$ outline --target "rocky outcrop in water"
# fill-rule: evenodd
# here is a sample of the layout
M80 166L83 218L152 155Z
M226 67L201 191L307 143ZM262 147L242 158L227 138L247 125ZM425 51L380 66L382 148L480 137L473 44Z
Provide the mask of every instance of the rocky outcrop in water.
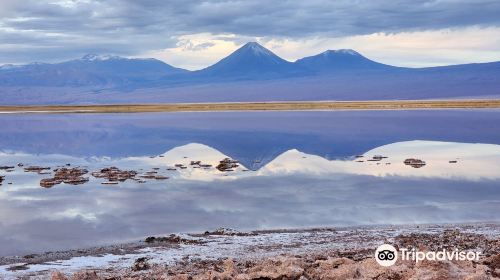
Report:
M53 187L55 185L63 183L71 185L78 185L83 184L89 181L89 177L84 177L82 176L88 173L87 169L80 168L74 167L76 168L63 168L55 169L54 177L42 179L40 182L40 186L47 188Z
M426 165L426 162L420 159L410 158L404 160L404 164L410 166L414 168L420 168Z
M137 174L137 172L132 170L120 170L119 168L112 166L114 167L104 168L98 171L92 172L92 176L96 178L102 178L106 179L111 182L123 182L129 179L134 179Z
M226 158L222 160L221 160L219 164L215 167L220 171L223 172L234 171L234 168L236 168L239 166L239 162L237 160L229 159L231 158Z
M50 167L34 166L27 166L29 167L24 167L24 171L27 172L31 172L38 173L40 174L45 172L46 171L51 169Z
M14 169L16 167L14 166L0 166L0 170L10 171Z

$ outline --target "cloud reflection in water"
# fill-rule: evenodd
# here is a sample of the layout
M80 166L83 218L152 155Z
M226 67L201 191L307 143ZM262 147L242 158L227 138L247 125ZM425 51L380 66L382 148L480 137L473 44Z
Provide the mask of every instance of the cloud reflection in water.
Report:
M41 175L21 172L20 168L6 175L6 181L14 181L13 185L3 185L0 191L0 246L2 255L82 247L141 238L148 235L182 231L202 231L223 226L244 229L325 226L367 224L385 224L494 221L500 220L497 214L500 210L499 169L500 149L495 145L425 142L413 141L384 146L367 152L366 158L379 153L389 156L390 166L339 160L330 161L320 157L291 151L271 161L257 171L250 172L236 171L227 177L217 170L195 170L191 168L181 171L170 171L171 179L164 181L149 181L145 184L128 181L115 186L103 186L98 179L92 179L88 184L76 186L58 185L50 189L44 189L38 186ZM54 166L68 162L88 166L91 170L105 166L115 165L121 168L142 168L146 171L158 165L166 173L165 167L180 161L190 162L197 153L202 161L214 164L226 155L209 147L200 145L188 145L166 153L161 157L95 158L79 158L55 155L1 154L0 164L22 162ZM427 166L418 170L402 164L401 159L407 156L406 152L422 157L429 162ZM456 165L445 161L457 157L461 158Z

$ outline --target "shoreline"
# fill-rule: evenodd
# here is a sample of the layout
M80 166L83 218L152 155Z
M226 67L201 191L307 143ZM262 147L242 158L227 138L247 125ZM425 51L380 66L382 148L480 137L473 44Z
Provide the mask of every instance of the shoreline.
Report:
M218 272L225 262L238 266L238 274L269 273L282 269L286 271L293 267L305 273L314 267L313 263L324 261L338 263L342 269L338 271L330 269L319 273L339 273L346 270L353 272L367 266L374 271L388 271L376 264L373 255L377 246L386 242L401 247L410 247L431 250L443 248L456 248L466 250L480 250L485 257L471 267L471 263L465 262L450 263L444 266L438 262L432 263L427 267L421 267L409 262L401 262L391 268L391 273L399 273L403 270L422 273L426 270L439 270L443 273L453 273L457 271L461 273L495 273L497 267L489 265L491 259L500 261L500 223L457 223L456 224L331 227L321 228L244 231L243 232L222 228L207 232L147 237L141 241L94 248L11 257L0 258L0 278L11 279L35 277L49 278L58 272L60 277L81 274L95 274L95 279L109 279L113 277L129 277L140 280L142 276L161 275L177 276L186 275L192 276ZM186 279L184 278L164 278L168 279Z
M397 110L420 109L491 109L500 108L500 99L483 100L477 99L472 100L400 100L378 101L318 101L296 102L244 102L212 103L175 103L153 104L120 104L98 105L24 105L20 106L14 105L0 105L0 114L19 113L45 114L52 113L76 113L80 114L91 113L134 113L157 112L208 112L231 111L323 111L346 110Z

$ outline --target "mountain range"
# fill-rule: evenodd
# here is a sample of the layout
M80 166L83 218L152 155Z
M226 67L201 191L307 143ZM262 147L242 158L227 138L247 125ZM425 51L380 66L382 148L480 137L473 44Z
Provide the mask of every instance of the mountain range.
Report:
M120 85L138 83L145 83L159 80L168 75L189 72L186 70L176 68L156 59L131 59L115 56L101 56L93 54L88 54L79 59L54 64L42 63L35 63L17 66L11 65L5 65L0 68L0 85L35 86L93 86Z
M347 100L380 99L417 99L471 97L480 98L500 95L500 62L469 64L422 68L408 68L391 66L368 59L356 51L347 49L331 50L292 62L283 59L257 43L250 42L216 63L204 69L193 71L177 68L155 59L132 59L115 56L90 54L78 59L53 64L43 63L33 63L25 65L5 65L0 67L0 104L24 104L36 97L36 103L84 103L171 102L244 101L295 100ZM96 93L100 93L99 98L94 97Z
M329 50L317 55L303 58L294 62L290 62L281 58L256 42L251 42L246 44L218 62L202 70L190 71L174 67L156 59L130 59L117 56L89 54L77 59L55 64L41 63L35 63L24 65L5 65L0 68L0 85L19 86L107 86L142 85L178 83L244 80L264 80L310 76L328 73L365 70L384 70L396 68L370 60L353 50Z

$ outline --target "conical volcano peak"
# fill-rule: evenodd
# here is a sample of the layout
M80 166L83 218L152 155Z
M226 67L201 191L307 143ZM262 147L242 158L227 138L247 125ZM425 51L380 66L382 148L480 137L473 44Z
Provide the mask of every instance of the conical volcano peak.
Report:
M273 52L256 42L248 42L237 50L235 53L250 53L254 55L263 56L276 56Z
M254 42L248 42L245 44L240 48L256 49L266 49L266 48L259 44L260 43Z
M237 78L241 77L253 79L254 78L265 78L282 77L294 75L298 72L293 63L286 61L256 42L249 42L215 64L200 71L200 74L218 78L227 77Z

